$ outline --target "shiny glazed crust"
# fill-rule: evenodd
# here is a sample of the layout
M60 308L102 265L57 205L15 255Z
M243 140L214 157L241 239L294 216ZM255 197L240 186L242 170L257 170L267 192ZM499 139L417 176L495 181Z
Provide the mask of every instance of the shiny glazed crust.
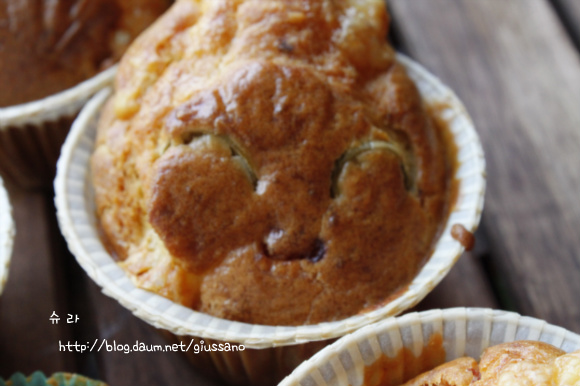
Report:
M404 386L525 386L562 386L577 385L580 381L580 351L569 354L549 344L535 341L517 341L493 346L485 350L478 366L472 358L460 358L442 365L407 382Z
M385 302L408 284L421 267L432 248L449 206L450 172L442 136L425 111L417 91L385 41L388 22L383 0L333 1L181 0L131 46L119 69L115 94L102 112L92 167L100 225L110 248L137 285L159 293L182 304L218 317L259 324L296 325L342 319Z
M42 98L73 86L90 77L120 58L131 41L160 15L170 5L170 0L92 0L70 1L60 0L52 1L8 0L0 3L0 83L4 87L0 96L0 107L15 105Z

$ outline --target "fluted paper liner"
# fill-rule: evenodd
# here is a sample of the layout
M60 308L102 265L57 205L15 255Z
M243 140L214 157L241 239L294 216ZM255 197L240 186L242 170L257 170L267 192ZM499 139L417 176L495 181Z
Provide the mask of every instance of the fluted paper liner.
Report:
M0 172L22 187L31 188L50 186L61 147L75 117L90 97L103 88L111 84L114 78L116 67L112 67L69 89L42 99L18 105L6 107L0 107Z
M225 320L207 315L182 306L156 294L137 288L105 250L97 231L92 185L90 181L89 160L93 150L99 109L112 92L109 88L100 92L85 107L75 122L61 152L55 184L57 214L61 230L67 241L70 249L89 276L101 286L104 293L116 299L136 315L156 327L168 330L177 335L195 336L223 341L241 343L248 348L267 348L336 338L369 324L400 313L416 304L439 283L465 249L449 235L452 224L463 224L466 229L474 232L479 222L482 210L485 185L485 165L482 148L472 123L461 103L453 93L437 79L420 66L401 55L398 60L405 65L409 74L415 81L426 103L437 107L436 112L449 127L457 147L457 161L458 197L441 236L431 257L403 294L380 308L339 321L294 327L256 325Z
M455 308L444 310L434 310L408 314L401 317L393 318L368 326L333 343L302 364L278 386L357 386L363 383L365 372L380 358L385 356L393 359L402 348L409 349L415 356L419 356L432 335L441 334L446 355L445 362L464 356L469 356L478 359L485 348L502 343L518 340L532 340L546 342L568 352L580 349L580 336L562 328L551 325L544 321L510 312L479 308ZM401 369L391 368L393 374L402 373Z
M8 272L15 230L12 215L12 210L9 201L7 192L4 187L2 179L0 177L0 294L2 293L8 276Z

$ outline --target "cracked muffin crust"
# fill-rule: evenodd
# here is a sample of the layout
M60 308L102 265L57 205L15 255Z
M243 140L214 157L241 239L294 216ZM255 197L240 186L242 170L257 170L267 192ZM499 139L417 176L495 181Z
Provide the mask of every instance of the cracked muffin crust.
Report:
M302 0L180 0L131 46L120 65L115 93L102 112L92 167L98 214L103 235L111 251L138 286L158 293L184 305L218 317L257 324L300 325L342 319L388 301L407 286L428 257L450 206L452 168L442 130L433 123L417 90L386 41L388 19L383 0L306 1Z
M170 4L171 0L59 0L55 1L41 0L7 0L0 3L0 83L4 87L0 96L0 107L15 105L42 98L73 86L89 78L119 59L131 41L160 15Z

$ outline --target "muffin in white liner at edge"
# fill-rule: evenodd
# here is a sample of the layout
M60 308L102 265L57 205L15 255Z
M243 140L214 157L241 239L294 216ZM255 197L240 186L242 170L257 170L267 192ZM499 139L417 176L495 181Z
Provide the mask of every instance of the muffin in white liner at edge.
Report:
M453 308L444 310L430 310L388 319L361 329L342 338L319 352L301 365L290 375L281 382L279 386L345 386L398 385L440 364L462 357L472 357L477 361L486 348L504 343L525 340L548 343L568 353L575 351L580 349L580 335L571 332L538 319L527 317L511 312L479 308ZM441 355L433 355L433 340L438 340ZM405 351L409 353L404 359L400 354ZM432 357L425 362L425 355Z
M15 231L14 221L12 217L12 211L7 192L4 187L2 179L0 177L0 295L1 295L7 280L11 254L12 252L13 242Z
M281 379L304 360L333 340L367 325L400 313L416 304L440 282L464 251L464 247L450 235L453 224L461 224L470 232L475 232L480 220L485 190L485 164L482 148L472 122L463 106L454 93L419 65L400 54L397 60L403 64L419 90L425 103L430 107L436 119L447 126L456 147L456 168L457 194L441 235L429 259L405 291L381 307L338 321L293 327L256 325L226 320L204 314L174 303L159 295L137 288L106 250L99 235L89 163L94 144L99 111L112 92L109 88L99 92L85 107L75 122L61 152L55 181L56 203L59 224L70 249L89 276L101 286L104 293L114 298L143 320L189 342L191 337L196 337L197 344L202 338L205 344L225 342L245 345L245 351L188 353L191 360L206 369L211 368L228 382L236 384L273 384Z

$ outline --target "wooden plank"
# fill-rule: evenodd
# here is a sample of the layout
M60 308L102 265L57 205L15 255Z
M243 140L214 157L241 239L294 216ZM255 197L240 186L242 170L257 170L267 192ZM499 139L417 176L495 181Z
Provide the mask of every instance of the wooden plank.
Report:
M464 306L497 308L499 304L489 279L488 274L482 262L483 257L489 253L489 246L482 230L475 233L476 240L475 249L464 254L438 286L421 301L418 305L407 311L409 312L440 308L460 307ZM407 48L403 43L400 35L402 31L396 26L396 20L390 24L388 39L397 51L408 55Z
M97 354L101 377L111 385L176 385L187 384L203 386L218 386L216 382L208 379L198 373L188 361L184 354L179 352L132 352L127 354L120 351L113 351L107 352L105 347ZM164 345L172 343L167 340L150 326L133 315L116 301L102 294L96 284L91 282L88 284L92 307L96 312L99 335L92 338L106 339L112 350L113 343L133 346L137 341L146 345Z
M439 285L412 310L417 311L441 308L464 307L475 307L498 308L499 304L493 292L491 285L484 271L482 263L478 257L471 253L465 253Z
M51 222L49 218L51 207L44 192L25 192L13 186L7 185L12 205L17 230L7 284L4 292L0 298L0 351L2 358L0 362L0 377L8 377L17 371L27 374L40 369L48 374L58 371L76 371L74 354L59 351L59 341L64 342L71 339L70 325L66 324L66 304L61 297L63 283L58 281L53 273L56 269L51 238ZM58 324L52 325L49 319L53 311L61 317Z
M492 287L484 261L490 252L486 236L481 227L475 234L476 241L475 247L472 251L464 253L448 274L434 290L430 293L415 307L410 311L417 311L441 308L464 307L477 307L498 308L500 304Z
M389 4L402 40L408 52L453 88L464 101L473 117L483 142L488 166L488 187L484 223L492 250L490 261L506 284L512 301L519 312L539 317L580 333L580 303L577 299L580 288L580 236L580 205L578 200L580 153L580 60L551 6L545 0L514 0L510 1L426 0L422 1L390 0Z
M564 23L569 33L577 48L580 48L580 2L577 0L551 0Z

